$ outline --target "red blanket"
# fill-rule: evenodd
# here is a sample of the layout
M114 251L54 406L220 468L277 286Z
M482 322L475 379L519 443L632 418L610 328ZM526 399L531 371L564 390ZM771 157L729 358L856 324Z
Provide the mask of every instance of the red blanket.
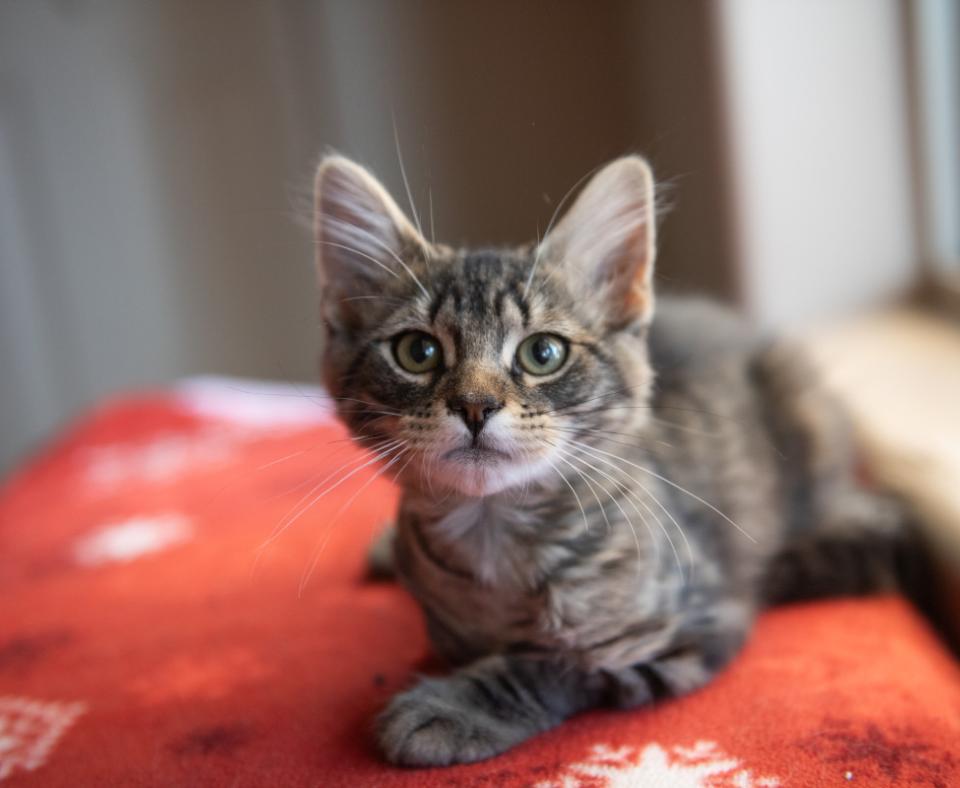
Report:
M385 765L373 745L370 722L389 697L430 666L428 646L416 605L398 586L363 582L365 548L394 505L396 492L388 481L375 478L317 398L286 391L246 392L245 385L220 383L115 401L91 414L7 481L0 491L0 778L11 785L382 786L689 786L960 785L960 670L919 617L898 598L851 600L789 607L765 614L741 657L709 687L681 700L631 712L590 712L487 763L423 772ZM325 476L352 460L332 481L343 480L321 498Z

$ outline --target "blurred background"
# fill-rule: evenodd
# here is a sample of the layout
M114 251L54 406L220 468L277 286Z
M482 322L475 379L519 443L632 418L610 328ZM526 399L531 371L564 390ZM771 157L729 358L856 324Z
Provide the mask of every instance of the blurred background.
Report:
M433 216L437 238L453 243L510 243L531 239L546 226L559 200L591 167L631 150L649 156L672 206L662 223L658 278L661 289L704 292L738 305L765 326L795 332L916 296L949 304L960 267L960 6L950 0L727 0L715 2L464 2L163 0L3 0L0 4L0 469L6 468L81 409L118 390L152 386L201 372L297 380L314 380L318 347L308 219L311 174L321 152L334 148L370 166L404 203L395 127L420 216Z

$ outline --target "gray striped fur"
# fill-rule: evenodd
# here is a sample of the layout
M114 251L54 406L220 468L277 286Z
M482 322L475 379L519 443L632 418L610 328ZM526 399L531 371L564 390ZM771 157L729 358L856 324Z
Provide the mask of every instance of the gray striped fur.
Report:
M892 585L887 554L900 534L897 507L860 489L855 480L852 444L845 420L794 349L763 342L728 312L704 302L659 299L654 318L652 181L643 161L629 157L602 170L540 246L498 250L455 250L424 241L371 176L342 158L325 161L318 176L317 236L326 336L324 376L342 418L365 448L395 445L385 456L404 488L393 542L398 576L422 606L433 646L457 669L446 678L424 679L394 699L379 720L380 744L389 760L405 765L441 765L485 759L593 705L631 707L690 692L705 684L736 654L766 601ZM450 403L480 392L498 407L488 431L513 453L510 461L446 460L451 441L470 441ZM531 379L510 360L518 338L547 329L569 340L570 356L562 373L548 380ZM445 367L420 378L405 373L391 357L391 339L412 327L430 333L443 345ZM824 562L822 544L840 545ZM378 550L377 566L384 571L385 541Z

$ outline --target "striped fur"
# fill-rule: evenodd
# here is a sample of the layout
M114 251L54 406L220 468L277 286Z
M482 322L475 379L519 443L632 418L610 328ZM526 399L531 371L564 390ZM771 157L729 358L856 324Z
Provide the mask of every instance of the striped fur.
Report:
M759 609L770 600L892 584L885 551L897 542L901 517L896 507L860 489L854 480L851 442L842 417L794 350L761 342L728 312L702 302L660 299L653 318L653 185L645 163L630 157L602 169L539 247L457 251L424 240L370 175L342 158L324 162L317 181L318 262L325 327L324 376L342 418L363 446L382 453L382 462L398 475L404 491L393 540L397 574L421 604L433 644L458 669L446 678L424 680L392 701L378 723L382 750L396 764L436 766L491 757L580 710L599 705L630 707L689 692L708 682L739 650ZM517 349L524 338L540 331L563 337L570 355L559 372L537 378L518 366ZM444 363L425 374L409 374L395 358L396 338L413 329L436 338ZM492 413L477 435L465 428L463 402Z

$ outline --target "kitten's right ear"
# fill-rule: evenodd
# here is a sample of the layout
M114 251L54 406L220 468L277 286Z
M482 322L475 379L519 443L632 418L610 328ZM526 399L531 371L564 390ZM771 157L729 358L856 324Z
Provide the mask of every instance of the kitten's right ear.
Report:
M413 254L428 254L428 244L411 224L384 188L365 168L342 156L333 155L324 158L317 171L315 183L315 221L316 267L323 318L336 326L357 325L363 312L369 313L360 297L381 294L388 280L400 279L404 274L402 259Z
M594 303L609 325L621 326L637 320L649 323L654 305L653 276L656 231L653 174L647 162L638 156L627 156L609 163L593 176L562 219L544 238L536 254L550 257L563 266L575 290Z

